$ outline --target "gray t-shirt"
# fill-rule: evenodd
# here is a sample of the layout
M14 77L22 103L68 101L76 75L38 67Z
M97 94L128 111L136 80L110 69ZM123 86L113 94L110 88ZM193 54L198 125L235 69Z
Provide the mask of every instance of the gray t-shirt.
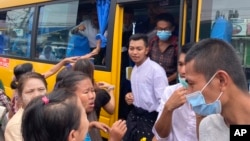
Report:
M225 124L224 119L220 114L214 114L206 117L201 121L199 128L199 141L229 141L230 139L230 134L229 127Z

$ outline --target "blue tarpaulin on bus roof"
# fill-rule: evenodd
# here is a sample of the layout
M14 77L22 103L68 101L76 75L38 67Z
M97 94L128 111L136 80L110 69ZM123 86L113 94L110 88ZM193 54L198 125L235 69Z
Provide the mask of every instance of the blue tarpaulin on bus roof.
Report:
M108 24L108 19L110 18L108 18L110 6L110 0L96 0L97 4L97 9L98 17L100 32L101 33L97 34L96 39L101 39L101 46L102 48L106 47L107 41L106 36L105 38L104 34L107 28Z

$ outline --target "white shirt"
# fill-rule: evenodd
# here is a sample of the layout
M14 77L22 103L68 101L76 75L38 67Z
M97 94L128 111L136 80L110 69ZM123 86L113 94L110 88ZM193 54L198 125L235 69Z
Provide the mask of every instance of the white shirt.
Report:
M139 66L134 66L132 70L131 77L131 83L132 93L134 97L134 100L133 104L137 107L139 107L150 112L156 111L160 103L160 99L163 92L168 83L166 74L164 70L160 65L153 61L148 58Z
M155 127L153 127L153 132L155 136L158 141L198 141L196 131L196 117L194 111L192 110L190 105L186 102L185 104L174 110L172 117L172 129L169 134L169 136L165 138L161 138L158 134L155 129ZM166 87L163 94L161 99L161 103L158 109L159 114L158 115L157 120L159 119L163 111L164 106L167 100L168 100L175 90L183 86L179 83L174 85Z
M87 19L88 20L85 20L78 25L84 24L82 25L84 25L86 29L83 31L79 31L79 33L80 33L88 38L89 44L91 48L95 48L96 46L96 36L99 32L99 29L96 29L92 24L91 20ZM104 36L107 37L107 32L106 33L105 31Z
M220 114L215 114L205 117L201 122L199 128L199 140L202 141L229 141L230 139L230 131L227 125L225 124L224 119Z

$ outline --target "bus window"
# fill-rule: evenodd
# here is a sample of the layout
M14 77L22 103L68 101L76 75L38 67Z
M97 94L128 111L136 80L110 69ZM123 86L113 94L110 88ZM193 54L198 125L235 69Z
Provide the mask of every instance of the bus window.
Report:
M77 56L82 56L88 54L96 48L97 44L96 36L99 32L99 25L96 6L96 3L79 1L72 1L74 2L69 2L47 5L41 6L39 10L39 17L37 37L36 44L35 55L36 59L42 60L53 61L58 61L66 57ZM94 58L95 65L105 65L105 58L106 48L102 48ZM107 37L107 31L103 35ZM51 47L51 50L44 47Z
M3 37L4 47L2 54L4 54L12 56L24 57L26 58L30 57L31 36L32 27L33 21L34 8L22 8L24 9L19 9L1 12L0 11L1 18L1 22L2 22L1 26L5 26L0 28L4 28L4 31L1 31L1 36Z
M48 5L42 6L40 7L37 37L36 44L36 55L37 59L40 59L50 61L58 61L64 58L65 58L67 46L68 46L69 31L72 27L76 25L78 1L74 1L74 2L63 3Z
M221 1L213 0L209 1L205 0L203 0L202 3L200 26L199 39L207 38L210 37L211 32L213 25L214 21L218 18L223 18L232 24L232 35L231 42L230 42L236 50L241 60L242 65L245 69L248 82L250 82L250 75L249 71L250 67L250 51L249 53L250 47L250 11L249 7L250 1L246 0L237 0L239 1L231 0L219 0ZM207 30L207 29L211 29L211 30Z

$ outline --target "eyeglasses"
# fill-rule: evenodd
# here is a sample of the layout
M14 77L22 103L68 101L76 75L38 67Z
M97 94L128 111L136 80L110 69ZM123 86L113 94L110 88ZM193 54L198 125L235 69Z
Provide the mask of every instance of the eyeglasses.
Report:
M156 30L161 31L170 31L171 29L171 27L167 27L163 28L159 27L156 27Z

